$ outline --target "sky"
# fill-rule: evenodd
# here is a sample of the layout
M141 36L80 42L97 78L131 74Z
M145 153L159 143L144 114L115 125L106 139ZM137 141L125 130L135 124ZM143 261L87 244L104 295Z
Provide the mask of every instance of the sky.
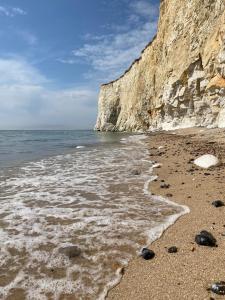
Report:
M37 0L0 0L0 130L15 129L88 129L93 128L97 114L97 104L100 85L117 78L129 67L133 60L140 56L141 51L156 33L157 27L159 0Z

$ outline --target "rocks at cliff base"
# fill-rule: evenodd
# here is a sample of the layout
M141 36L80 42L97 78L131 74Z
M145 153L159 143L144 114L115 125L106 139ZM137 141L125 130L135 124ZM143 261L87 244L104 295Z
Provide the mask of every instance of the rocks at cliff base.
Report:
M177 253L178 252L178 248L175 246L171 246L173 247L168 248L168 253L172 254L173 253Z
M223 281L219 281L221 282L217 282L213 284L212 285L210 289L212 292L218 295L225 295L225 282Z
M154 251L151 250L147 248L143 248L141 253L141 257L146 260L150 260L154 258L155 256L155 255Z
M219 162L218 158L213 155L209 154L205 154L207 155L204 155L200 157L195 160L194 159L194 164L202 168L207 169L213 166L215 166L219 164Z
M59 249L59 253L64 255L70 258L70 259L78 257L81 255L81 251L78 247L74 246L66 246L68 247L63 247Z
M215 200L217 201L213 201L212 204L214 207L218 208L219 207L223 207L225 205L223 201L219 200Z
M214 247L216 246L216 242L217 242L213 235L210 233L204 230L205 231L201 231L199 235L198 233L195 237L195 241L198 245L205 246Z

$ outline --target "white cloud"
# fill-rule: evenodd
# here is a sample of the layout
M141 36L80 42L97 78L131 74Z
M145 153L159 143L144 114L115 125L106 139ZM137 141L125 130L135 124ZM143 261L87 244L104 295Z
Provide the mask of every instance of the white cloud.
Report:
M114 79L123 73L125 69L129 67L133 60L140 56L140 54L143 49L156 33L158 17L158 5L153 5L146 1L141 0L132 2L128 5L129 13L127 20L122 24L114 24L110 25L111 33L104 35L91 35L89 34L85 35L85 44L81 47L72 51L74 57L70 57L69 59L62 59L61 63L76 63L75 58L87 63L90 67L90 71L85 74L85 78L97 78L101 81L106 81Z
M23 39L29 46L33 46L37 45L38 41L38 39L34 34L29 31L25 30L20 30L16 31L17 35Z
M18 15L24 15L28 14L22 9L18 7L0 6L0 15L2 15L8 17L14 17Z
M20 58L14 58L6 59L0 58L0 85L10 85L14 84L21 85L29 85L33 84L36 85L42 83L46 83L47 79L35 68L24 60Z
M49 87L49 81L35 68L25 61L18 58L14 59L0 59L0 129L29 128L29 129L44 128L89 128L93 127L96 115L96 106L97 93L89 87L79 87L64 89L55 89Z
M158 15L159 8L158 5L153 4L152 5L150 1L145 1L141 0L139 1L131 2L130 7L136 15L143 16L152 20L152 19L156 19L156 18Z
M140 52L144 47L148 41L151 33L151 29L149 24L145 24L140 27L131 31L124 33L114 35L113 37L105 36L103 40L97 43L93 44L86 44L81 48L72 52L76 57L80 57L88 61L92 66L94 70L98 71L112 75L118 75L122 70L126 66L140 54ZM156 28L152 27L152 31L154 32Z

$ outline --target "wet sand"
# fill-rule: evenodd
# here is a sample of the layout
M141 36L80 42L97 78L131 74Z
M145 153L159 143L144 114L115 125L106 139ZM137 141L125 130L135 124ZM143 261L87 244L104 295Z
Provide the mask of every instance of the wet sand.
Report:
M211 205L212 201L217 200L225 201L225 129L205 129L199 128L195 129L178 130L173 132L152 134L149 138L150 158L162 164L161 168L155 169L154 173L158 175L158 180L152 183L150 187L152 193L164 196L177 203L188 206L191 212L178 220L175 224L165 231L162 237L151 245L150 249L155 250L156 256L152 261L146 261L141 258L134 259L125 270L125 273L121 282L109 292L107 299L133 299L157 299L162 300L173 299L224 299L224 296L218 296L207 290L214 281L225 281L225 207L216 208ZM195 166L189 161L207 153L214 154L222 160L220 165L207 170ZM194 238L202 230L206 230L212 233L217 240L218 247L214 248L199 246L195 243ZM178 247L178 252L174 254L168 254L167 249L172 246ZM171 186L167 190L160 187L162 179Z

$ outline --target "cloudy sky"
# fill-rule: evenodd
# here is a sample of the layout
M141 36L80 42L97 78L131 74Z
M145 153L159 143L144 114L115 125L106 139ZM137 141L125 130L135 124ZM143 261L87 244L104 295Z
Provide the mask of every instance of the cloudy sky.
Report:
M152 38L156 32L157 24L159 0L21 0L0 0L0 129L86 129L94 127L97 111L97 101L100 84L114 79L122 73L140 53L143 48Z

